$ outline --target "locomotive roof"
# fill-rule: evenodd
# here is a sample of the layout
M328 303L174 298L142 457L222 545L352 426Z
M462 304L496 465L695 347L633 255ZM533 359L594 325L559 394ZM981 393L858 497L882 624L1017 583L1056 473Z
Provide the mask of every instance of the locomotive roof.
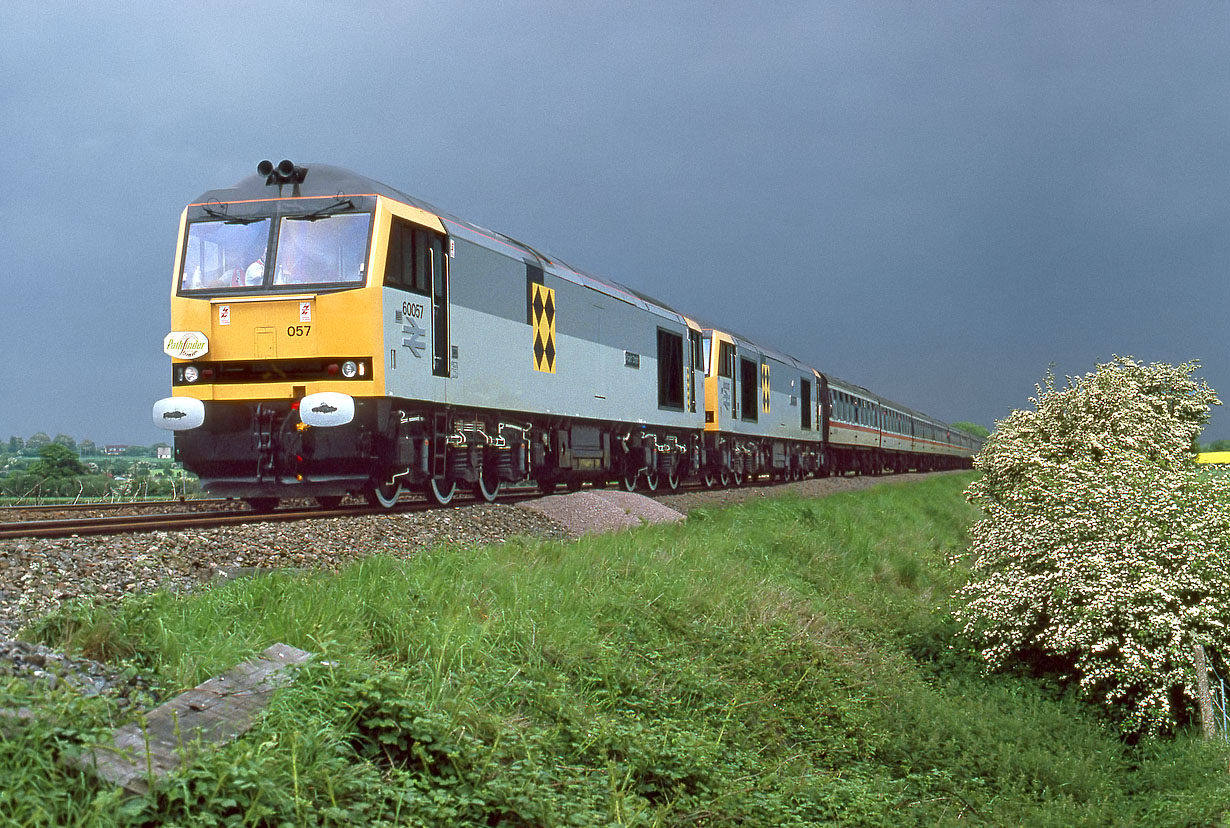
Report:
M302 183L269 184L265 175L254 173L242 179L230 188L210 190L198 197L195 203L251 201L294 196L307 198L370 195L381 196L413 206L435 215L448 225L450 234L506 255L510 247L522 259L557 277L595 290L681 324L687 324L684 315L667 304L612 280L602 278L573 267L562 260L506 235L486 228L450 214L429 203L375 180L336 166L311 163L302 166L305 172Z

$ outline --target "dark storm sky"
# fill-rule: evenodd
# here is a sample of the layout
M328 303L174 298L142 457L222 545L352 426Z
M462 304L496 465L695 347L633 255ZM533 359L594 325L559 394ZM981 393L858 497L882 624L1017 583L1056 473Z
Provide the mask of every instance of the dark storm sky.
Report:
M264 158L343 165L658 297L940 418L993 424L1027 399L1052 362L1058 375L1084 372L1116 353L1169 362L1200 359L1208 382L1230 396L1226 319L1230 164L1230 4L1173 2L571 2L359 2L103 4L9 1L0 6L0 439L41 430L104 442L152 442L167 436L150 425L150 403L169 393L168 360L162 353L178 216L184 204L205 190L234 183ZM1229 413L1217 413L1205 439L1230 438Z

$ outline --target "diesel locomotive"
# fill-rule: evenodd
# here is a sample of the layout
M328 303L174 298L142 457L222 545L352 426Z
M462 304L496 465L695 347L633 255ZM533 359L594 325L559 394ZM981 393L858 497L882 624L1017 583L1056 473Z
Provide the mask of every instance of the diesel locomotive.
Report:
M282 497L311 497L328 508L352 493L389 508L410 488L445 505L461 487L491 502L506 483L533 482L543 491L619 481L627 490L698 483L736 486L765 475L777 478L965 467L981 440L721 327L699 321L628 286L587 273L524 243L446 213L378 182L334 166L264 162L232 188L209 190L186 207L181 216L171 299L173 329L163 341L171 362L171 395L153 405L154 424L174 432L176 457L215 495L242 498L259 510L274 508Z

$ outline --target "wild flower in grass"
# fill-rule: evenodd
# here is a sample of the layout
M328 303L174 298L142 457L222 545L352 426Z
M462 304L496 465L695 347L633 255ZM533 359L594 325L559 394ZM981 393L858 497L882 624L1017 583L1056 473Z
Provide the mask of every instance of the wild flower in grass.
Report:
M1127 357L1118 357L1059 389L1050 375L1031 400L1036 410L1017 410L999 424L974 462L983 475L967 489L967 498L984 512L972 528L967 556L971 579L959 592L958 618L992 669L1023 663L1075 682L1082 696L1104 706L1125 733L1165 733L1188 718L1194 694L1193 644L1209 645L1218 664L1230 646L1230 483L1199 471L1192 448L1217 399L1212 389L1192 376L1199 363L1145 365Z

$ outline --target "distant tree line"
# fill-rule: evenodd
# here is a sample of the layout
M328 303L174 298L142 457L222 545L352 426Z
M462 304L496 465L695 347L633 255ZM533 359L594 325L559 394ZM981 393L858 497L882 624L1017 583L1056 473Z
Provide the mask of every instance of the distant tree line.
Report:
M169 448L165 442L148 446L125 446L110 453L90 439L78 442L68 435L58 434L53 438L43 432L37 432L26 439L11 435L6 442L0 442L0 496L11 498L139 497L176 495L197 489L196 479L173 464L155 459L159 448Z
M974 422L961 421L951 423L952 428L960 429L968 433L978 437L984 438L988 437L990 433L987 428Z

